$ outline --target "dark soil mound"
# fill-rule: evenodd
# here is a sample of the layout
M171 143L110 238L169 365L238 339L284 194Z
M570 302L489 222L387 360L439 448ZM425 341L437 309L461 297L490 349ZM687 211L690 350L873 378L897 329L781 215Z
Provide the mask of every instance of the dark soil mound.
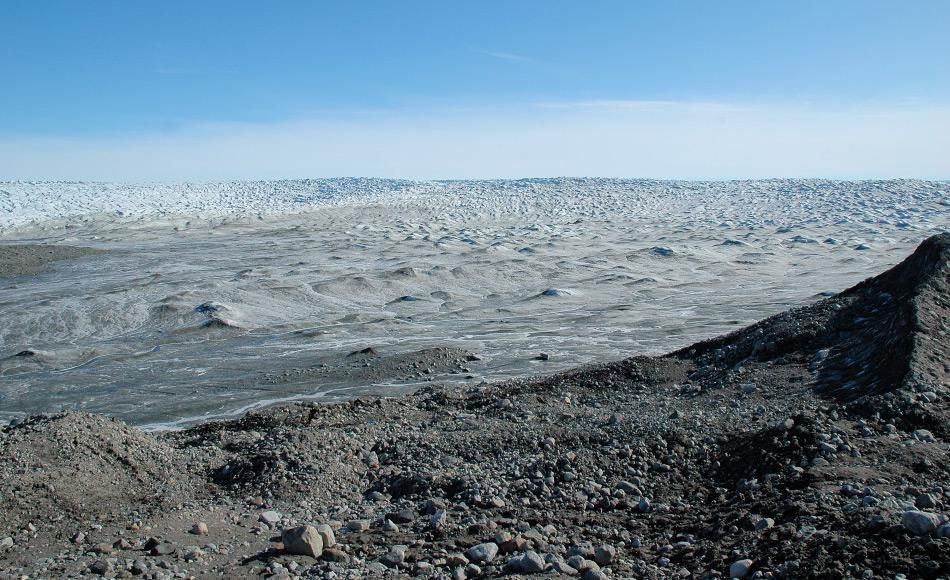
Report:
M33 520L48 518L51 512L68 519L79 521L104 512L123 514L133 509L160 505L167 496L181 499L183 490L191 497L202 487L188 474L187 461L161 440L110 418L82 413L34 416L0 432L0 513L4 514L3 523L12 530Z

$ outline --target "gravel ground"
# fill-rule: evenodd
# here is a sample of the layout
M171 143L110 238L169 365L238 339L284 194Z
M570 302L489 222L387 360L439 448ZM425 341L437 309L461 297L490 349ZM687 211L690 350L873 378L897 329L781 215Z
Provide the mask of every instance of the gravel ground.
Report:
M948 461L950 370L950 233L931 238L896 268L814 305L782 314L735 333L656 358L638 357L549 376L455 389L433 386L396 399L361 399L334 405L297 404L163 434L146 434L106 417L78 413L33 416L0 430L0 577L202 577L353 578L376 577L475 578L506 575L595 578L725 577L932 578L950 575L950 465Z
M78 258L83 256L102 252L91 248L56 245L40 245L19 244L15 245L0 245L0 278L4 278L37 274L49 268L52 263L58 261Z

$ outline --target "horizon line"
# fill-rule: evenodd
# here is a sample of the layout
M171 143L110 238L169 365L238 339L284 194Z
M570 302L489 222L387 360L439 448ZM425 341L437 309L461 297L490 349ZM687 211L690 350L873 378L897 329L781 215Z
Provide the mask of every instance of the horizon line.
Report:
M867 177L792 176L711 178L695 177L600 176L596 175L567 175L504 177L467 177L433 178L398 177L364 175L339 175L330 177L228 178L201 179L135 180L93 179L5 179L0 176L0 184L33 183L66 184L164 185L214 184L233 183L267 183L313 181L334 181L353 180L407 182L420 184L431 183L482 182L553 181L575 180L664 182L675 183L719 183L785 181L810 181L852 183L857 182L885 182L916 181L940 183L950 183L950 177L925 177L907 176Z

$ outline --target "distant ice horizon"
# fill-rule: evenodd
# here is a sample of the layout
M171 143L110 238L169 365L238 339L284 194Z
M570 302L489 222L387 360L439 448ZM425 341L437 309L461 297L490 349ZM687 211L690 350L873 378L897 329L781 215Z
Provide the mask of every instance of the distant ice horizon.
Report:
M174 216L191 218L199 221L299 214L342 205L363 206L413 199L444 197L466 203L488 198L518 197L519 203L548 204L555 208L565 200L580 196L608 194L623 199L650 189L657 197L699 202L698 193L718 199L720 204L739 203L733 194L750 195L759 202L784 191L807 195L820 190L823 196L848 195L854 192L883 191L893 201L901 200L901 190L927 193L938 200L941 208L950 207L947 181L911 179L890 180L767 179L720 180L668 180L644 178L536 177L515 179L464 179L418 180L379 178L330 178L263 180L229 180L162 182L70 181L31 180L0 181L0 237L21 235L38 226L43 229L65 227L78 220L86 223L135 220L145 223ZM914 203L909 193L903 203Z
M86 179L0 179L0 185L21 183L40 184L87 184L145 186L200 185L255 183L364 181L403 182L419 183L500 182L598 181L662 182L692 184L699 183L729 183L783 181L856 183L865 182L928 182L945 183L950 182L950 177L884 176L880 177L800 175L776 175L768 177L660 177L636 175L590 175L572 174L526 175L510 177L474 177L466 176L435 178L351 174L346 175L269 177L253 178L164 179L136 180Z

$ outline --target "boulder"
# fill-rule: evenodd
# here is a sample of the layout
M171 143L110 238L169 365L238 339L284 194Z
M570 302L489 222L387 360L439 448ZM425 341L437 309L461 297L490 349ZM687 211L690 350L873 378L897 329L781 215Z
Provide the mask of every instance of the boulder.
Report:
M935 530L941 523L941 518L935 513L914 510L910 510L903 513L902 518L902 523L907 530L916 535L924 535L929 534Z
M314 558L318 558L322 555L324 547L323 539L317 529L310 525L306 526L301 526L285 530L282 535L282 541L286 552L291 554L308 556Z
M741 559L743 560L738 560L732 563L729 569L729 575L733 578L743 578L748 574L752 567L753 563L752 559Z
M491 562L497 556L499 549L498 545L493 542L487 542L474 546L465 552L466 557L472 562L481 563Z
M545 561L540 555L533 551L528 551L510 559L507 563L505 567L507 571L514 573L531 574L535 574L543 572L545 567Z

